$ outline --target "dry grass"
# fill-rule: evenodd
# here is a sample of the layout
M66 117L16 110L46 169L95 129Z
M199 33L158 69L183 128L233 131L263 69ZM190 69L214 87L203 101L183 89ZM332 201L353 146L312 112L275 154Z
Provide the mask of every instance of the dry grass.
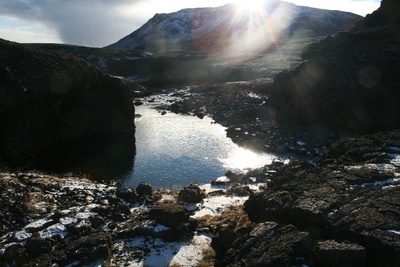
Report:
M209 267L214 266L215 262L215 258L216 254L214 250L210 248L211 249L204 249L202 252L203 257L201 261L195 266L197 267Z
M214 233L217 229L221 227L225 227L231 229L235 231L244 228L248 227L252 224L246 212L244 211L242 206L231 206L226 210L219 215L211 216L210 215L204 216L197 220L200 227L207 227Z

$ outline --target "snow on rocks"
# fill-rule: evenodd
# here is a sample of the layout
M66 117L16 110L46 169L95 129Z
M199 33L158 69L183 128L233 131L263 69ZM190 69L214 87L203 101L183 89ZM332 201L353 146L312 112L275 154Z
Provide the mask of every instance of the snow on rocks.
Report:
M168 190L158 190L142 196L132 189L123 188L116 184L100 184L83 178L69 177L58 177L36 173L0 173L0 199L2 203L0 215L0 264L19 265L27 264L45 266L57 265L70 266L111 264L111 266L119 266L123 263L127 266L166 266L171 265L192 266L198 264L214 253L211 244L213 225L222 225L227 217L232 217L231 221L235 221L232 211L236 211L249 197L236 195L229 191L233 184L220 186L210 185L191 185L186 188L186 200L196 200L186 202L182 195ZM38 209L36 203L40 203L44 208ZM76 250L81 252L75 255ZM255 184L251 187L256 188Z

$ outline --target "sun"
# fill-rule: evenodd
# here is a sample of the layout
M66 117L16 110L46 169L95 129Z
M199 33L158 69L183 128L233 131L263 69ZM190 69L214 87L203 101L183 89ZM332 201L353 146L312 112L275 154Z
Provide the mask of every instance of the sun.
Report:
M258 12L264 8L265 6L266 0L237 0L233 2L237 5L237 6L240 11L243 12Z

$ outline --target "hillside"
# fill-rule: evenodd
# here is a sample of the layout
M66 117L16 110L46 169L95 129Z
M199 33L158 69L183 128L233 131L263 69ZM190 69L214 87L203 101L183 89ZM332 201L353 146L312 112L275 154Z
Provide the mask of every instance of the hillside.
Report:
M202 8L184 9L177 12L166 14L157 14L140 28L117 42L108 46L108 48L124 48L141 49L158 53L169 53L179 51L196 51L220 56L221 54L225 55L252 54L266 51L272 48L278 43L300 38L306 38L330 35L340 31L346 30L363 17L351 13L325 10L301 6L279 1L273 1L265 6L265 10L254 12L240 11L237 6L232 4L214 8Z
M400 92L398 87L400 74L400 20L398 15L400 11L400 4L396 1L383 1L380 8L355 25L351 30L321 40L306 47L302 54L304 62L296 68L283 72L276 76L274 84L274 91L271 96L271 104L276 107L279 123L298 123L339 127L355 131L372 132L382 130L395 129L400 126L399 108Z
M25 164L27 160L33 159L45 148L56 144L72 141L80 148L86 144L86 140L90 140L96 137L113 137L125 135L130 139L131 147L134 151L134 146L132 142L134 133L134 110L127 86L117 79L104 74L84 61L77 58L63 56L33 47L3 40L0 40L0 123L1 127L0 136L0 160L10 164ZM55 149L53 157L63 156L64 151ZM80 154L76 151L76 155Z

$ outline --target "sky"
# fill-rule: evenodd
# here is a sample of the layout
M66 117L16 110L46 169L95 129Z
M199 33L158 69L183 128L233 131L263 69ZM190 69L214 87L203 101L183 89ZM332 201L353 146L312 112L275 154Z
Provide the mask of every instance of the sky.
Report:
M237 2L244 6L261 0L141 0L0 0L0 38L21 43L63 43L95 47L102 47L113 43L124 37L140 27L157 13L167 13L177 11L184 8L221 6L228 3ZM380 4L380 0L286 0L299 5L352 12L363 16L376 10Z

